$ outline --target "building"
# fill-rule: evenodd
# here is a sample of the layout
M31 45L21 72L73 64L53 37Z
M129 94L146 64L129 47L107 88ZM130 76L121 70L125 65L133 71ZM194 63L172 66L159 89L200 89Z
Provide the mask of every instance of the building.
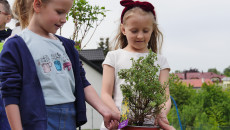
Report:
M93 68L100 73L102 73L102 62L104 61L105 57L102 49L86 49L88 50L83 50L79 51L80 59L87 64Z
M223 87L225 88L230 87L230 77L225 77L222 79L223 83Z
M209 79L214 82L218 82L216 81L222 82L222 79L227 76L222 75L219 75L212 72L184 72L182 73L176 73L176 74L181 80L190 79L200 79L204 78L205 79Z
M185 71L181 73L175 73L182 81L183 82L187 84L187 85L189 84L193 86L195 87L193 88L199 88L201 87L203 83L211 84L219 82L222 83L223 81L222 79L227 76L221 75L219 75L212 72L200 72L194 69L194 70Z
M199 89L202 85L204 83L209 84L213 84L213 83L210 79L206 79L202 78L203 79L186 79L181 81L187 85L187 86L191 85L194 87L192 88Z

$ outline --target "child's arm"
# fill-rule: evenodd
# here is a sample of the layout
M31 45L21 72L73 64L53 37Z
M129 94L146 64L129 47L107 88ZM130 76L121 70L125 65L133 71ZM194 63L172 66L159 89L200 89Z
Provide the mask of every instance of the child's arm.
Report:
M170 95L169 86L167 86L166 90L166 94L168 98L168 99L165 105L166 105L165 108L167 109L163 109L162 112L163 113L166 115L168 114L171 108L171 100ZM165 82L167 82L169 78L169 69L164 69L160 71L160 74L159 79L162 84Z
M22 82L22 77L19 71L21 67L21 62L19 62L21 58L21 54L20 56L16 43L15 44L16 40L8 39L4 45L4 49L2 51L0 55L0 78L1 86L0 84L2 95L2 99L5 105L5 108L10 125L12 128L12 130L22 130L22 126L19 108L18 105L20 103L20 99Z
M107 128L109 129L113 129L118 127L118 122L120 119L119 115L109 109L102 101L92 86L91 85L86 87L85 86L84 90L86 101L93 107L102 115L104 119L104 123Z
M86 101L100 113L103 117L104 118L104 122L105 126L109 129L113 129L118 127L118 122L120 119L120 114L118 114L114 112L105 105L100 98L92 86L90 85L85 76L85 72L80 61L79 60L80 64L79 63L80 71L80 75L82 80L83 86L87 86L85 87L84 88L84 92Z
M167 114L168 114L171 108L171 101L169 89L169 86L167 86L166 90L166 94L168 98L168 100L167 100L165 105L165 109L162 109L161 113L162 114L158 115L157 120L158 121L156 121L159 126L163 129L168 130L175 130L175 128L171 126L170 126L169 122L167 118ZM162 84L165 82L167 82L169 78L169 69L164 69L160 71L160 74L159 79Z
M10 124L12 130L23 130L22 127L21 119L18 105L14 104L9 104L11 105L7 105L5 108L7 115L8 120Z
M108 65L103 65L103 76L102 85L101 96L102 100L107 106L118 114L120 114L120 112L116 106L114 100L112 98L113 91L114 87L115 71L116 70L112 67Z

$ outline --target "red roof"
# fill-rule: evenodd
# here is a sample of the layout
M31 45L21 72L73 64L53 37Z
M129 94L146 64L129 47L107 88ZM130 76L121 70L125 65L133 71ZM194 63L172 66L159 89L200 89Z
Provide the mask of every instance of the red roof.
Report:
M188 86L189 84L196 88L201 87L203 83L212 84L214 83L209 79L188 79L186 80L182 80L182 82L186 83Z
M203 79L201 78L207 79L211 79L218 78L220 82L222 79L222 78L227 77L223 75L219 75L212 72L188 72L186 73L176 73L176 74L179 78L183 80L188 79Z
M184 77L184 73L175 73L175 75L177 75L180 79L184 79L185 75Z

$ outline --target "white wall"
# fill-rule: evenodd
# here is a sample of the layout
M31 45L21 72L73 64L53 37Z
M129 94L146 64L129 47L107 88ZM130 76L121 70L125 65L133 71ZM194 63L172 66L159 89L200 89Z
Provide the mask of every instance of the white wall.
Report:
M84 62L82 62L83 64L83 68L85 69L86 73L86 77L87 79L91 84L99 95L100 96L101 89L102 83L102 74L101 74L91 67ZM102 120L102 116L94 109L88 104L87 105L87 120L88 120L86 124L81 127L83 129L100 129L100 127Z

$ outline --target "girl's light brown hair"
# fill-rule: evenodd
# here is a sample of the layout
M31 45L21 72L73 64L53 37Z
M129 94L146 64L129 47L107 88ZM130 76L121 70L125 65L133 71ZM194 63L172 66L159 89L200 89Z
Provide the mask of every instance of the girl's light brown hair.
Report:
M153 14L151 12L147 12L142 9L139 7L135 7L127 11L124 15L123 20L123 24L126 24L126 20L134 14L141 14L148 15L152 16L153 24L153 31L151 35L150 39L148 43L148 49L150 49L154 52L156 53L160 53L161 51L162 46L163 42L163 35L160 31L158 27L158 25ZM117 43L115 47L115 49L121 48L121 49L125 48L128 44L128 42L126 37L121 31L119 27L119 31L116 37L115 38L115 42Z
M13 5L13 14L14 18L16 18L20 23L21 28L26 28L28 26L30 17L31 17L31 14L33 13L32 9L33 10L32 8L33 0L15 0L14 4Z
M14 4L13 5L13 14L14 16L20 23L21 28L26 28L28 26L31 16L32 18L33 12L33 4L34 0L15 0ZM47 0L38 0L41 1L43 3L49 1Z

